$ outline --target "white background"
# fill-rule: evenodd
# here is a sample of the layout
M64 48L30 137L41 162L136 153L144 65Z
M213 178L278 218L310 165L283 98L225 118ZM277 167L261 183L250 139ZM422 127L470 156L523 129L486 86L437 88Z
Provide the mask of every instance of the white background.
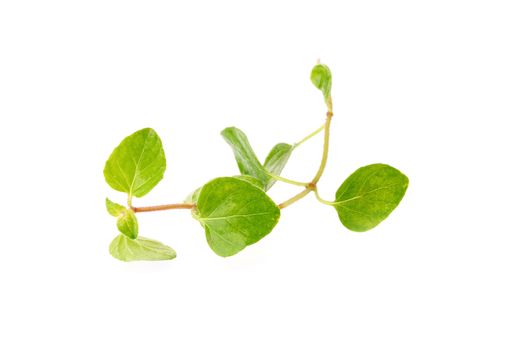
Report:
M1 1L0 5L0 182L0 348L5 349L449 349L525 349L524 129L521 123L525 115L525 14L522 1L266 1L258 3L245 1ZM153 127L162 137L169 165L164 179L149 195L136 201L137 206L176 202L213 177L236 174L237 169L230 150L218 133L231 124L243 129L262 158L276 142L295 142L323 123L324 115L322 96L309 82L309 72L318 57L333 69L334 129L328 166L319 189L329 200L343 180L358 167L375 162L391 163L409 176L411 183L404 200L388 219L369 233L348 232L340 223L334 210L309 197L284 211L278 227L261 242L226 260L217 256L208 248L200 225L185 211L140 214L141 235L160 240L176 249L179 257L169 262L122 263L108 255L108 245L117 233L114 221L105 211L104 198L124 202L124 195L110 190L101 174L106 158L123 137L141 128ZM306 182L314 175L321 156L321 137L317 137L296 152L282 175ZM278 203L296 193L297 189L281 183L269 193Z

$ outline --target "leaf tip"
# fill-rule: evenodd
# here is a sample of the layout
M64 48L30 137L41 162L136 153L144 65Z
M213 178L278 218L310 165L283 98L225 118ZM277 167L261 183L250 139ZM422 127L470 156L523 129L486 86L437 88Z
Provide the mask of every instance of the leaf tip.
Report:
M332 79L332 75L330 70L328 66L324 64L318 63L312 69L310 76L311 81L316 88L322 91L326 99L330 95L331 89Z

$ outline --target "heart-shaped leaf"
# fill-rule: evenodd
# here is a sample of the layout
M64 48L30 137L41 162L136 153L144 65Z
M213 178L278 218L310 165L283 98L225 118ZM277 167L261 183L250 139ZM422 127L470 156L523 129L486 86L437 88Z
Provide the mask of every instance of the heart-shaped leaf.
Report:
M196 217L204 227L208 244L215 253L224 257L234 255L249 245L255 243L268 234L278 222L280 215L280 210L277 206L266 194L263 190L243 180L231 177L224 177L214 179L203 186L198 197Z
M107 161L104 170L104 175L107 183L114 189L118 191L128 193L128 196L142 197L154 188L158 182L162 180L166 167L166 160L161 140L155 131L150 128L145 128L134 133L123 140L114 150Z
M405 193L409 183L408 178L398 170L388 165L382 164L373 164L358 169L345 180L336 193L336 199L333 205L338 212L339 218L343 225L351 230L361 232L369 230L376 226L382 221L388 217L391 212L395 209L402 199Z

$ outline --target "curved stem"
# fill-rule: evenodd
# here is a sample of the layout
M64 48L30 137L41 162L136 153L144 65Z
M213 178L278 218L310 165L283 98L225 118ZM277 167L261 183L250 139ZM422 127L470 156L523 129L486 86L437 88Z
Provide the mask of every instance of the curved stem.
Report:
M195 208L195 204L193 203L181 203L177 204L170 204L153 206L141 207L131 207L131 209L135 212L147 212L158 211L174 209L191 209Z
M327 162L329 146L329 140L330 136L329 132L331 123L332 115L333 117L331 102L332 102L330 97L329 111L325 114L327 115L324 125L313 133L309 135L299 143L301 143L305 141L319 132L324 129L324 136L323 153L321 163L319 168L315 176L311 182L305 185L306 189L284 202L279 205L279 208L283 209L301 199L307 195L312 191L315 191L317 197L322 203L327 204L332 202L322 200L319 196L317 192L316 185L322 176L326 166Z
M329 135L331 121L333 114L330 110L327 114L324 131L325 131L324 136L324 140L323 153L321 163L316 175L312 181L312 183L317 184L317 183L321 177L325 169L328 157L329 143L330 133Z
M282 203L277 206L281 209L285 208L299 200L304 197L313 190L310 188L306 188L306 189L289 199Z
M333 206L334 206L335 202L330 201L322 199L320 196L318 192L317 187L314 191L316 197L318 201L326 205Z
M322 131L325 127L326 123L323 123L323 125L310 134L305 137L301 140L299 142L295 143L293 147L295 148L299 146L308 140Z
M285 178L269 172L267 172L268 175L274 179L279 181L293 185L304 187L308 186L308 183L304 182L295 181L290 179Z

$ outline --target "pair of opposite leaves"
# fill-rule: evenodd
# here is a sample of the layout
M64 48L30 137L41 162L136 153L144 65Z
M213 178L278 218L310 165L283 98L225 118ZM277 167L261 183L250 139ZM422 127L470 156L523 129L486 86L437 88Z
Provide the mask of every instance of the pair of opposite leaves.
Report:
M241 175L232 177L222 177L214 179L195 191L188 197L188 202L194 203L193 216L204 227L208 244L215 253L224 257L236 254L247 246L255 243L272 231L280 216L280 209L265 192L276 182L269 176L268 172L279 175L286 164L293 150L293 146L283 143L277 144L270 152L263 165L259 162L244 133L235 127L225 128L221 134L232 147ZM402 199L408 185L408 178L396 169L385 164L372 164L359 169L347 178L336 192L336 198L332 205L336 210L343 225L352 231L366 231L376 226L392 212ZM128 194L129 198L143 196L153 189L163 177L166 167L166 159L160 138L153 129L147 128L138 131L125 138L110 156L105 165L104 174L107 183L114 189ZM112 256L123 261L144 260L163 260L175 258L176 254L173 249L157 241L138 236L138 223L133 210L106 199L106 205L109 213L117 218L117 227L121 233L110 243L110 252Z

